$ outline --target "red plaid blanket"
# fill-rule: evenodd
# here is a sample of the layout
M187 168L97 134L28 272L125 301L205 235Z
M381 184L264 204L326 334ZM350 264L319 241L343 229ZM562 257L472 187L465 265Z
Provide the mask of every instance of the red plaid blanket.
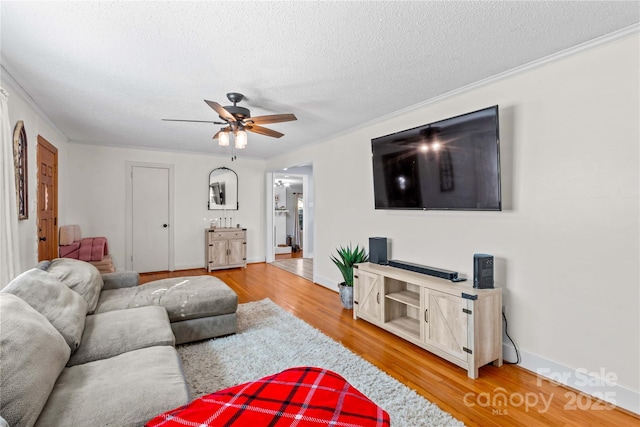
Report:
M331 425L348 427L391 426L388 414L351 385L341 376L331 371L314 367L297 367L257 380L219 391L202 397L189 404L157 416L146 424L147 427L200 426L250 426L254 427L269 426L275 427L290 426L302 427Z

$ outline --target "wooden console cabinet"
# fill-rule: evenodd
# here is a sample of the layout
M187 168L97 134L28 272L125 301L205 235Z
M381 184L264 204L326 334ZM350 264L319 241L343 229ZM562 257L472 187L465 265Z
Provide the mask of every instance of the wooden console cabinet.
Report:
M214 270L239 267L246 267L246 229L234 228L219 228L215 229L205 229L205 262L207 270L210 272Z
M470 378L478 378L478 367L491 363L497 366L502 366L502 289L474 289L469 282L454 283L450 281L398 268L370 263L357 264L354 273L354 319L360 318L376 325L425 349L467 370Z

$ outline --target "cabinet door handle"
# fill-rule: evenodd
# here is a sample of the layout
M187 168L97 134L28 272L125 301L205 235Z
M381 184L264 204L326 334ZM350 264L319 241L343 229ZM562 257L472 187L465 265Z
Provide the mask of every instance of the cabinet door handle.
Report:
M425 323L428 323L428 309L425 309L425 312L424 317Z
M379 296L380 298L380 294L378 291L376 298L377 304L380 304L380 300Z

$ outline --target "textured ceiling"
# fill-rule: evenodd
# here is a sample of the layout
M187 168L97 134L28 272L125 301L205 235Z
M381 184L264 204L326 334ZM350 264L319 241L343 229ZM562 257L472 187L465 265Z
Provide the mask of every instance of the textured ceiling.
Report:
M70 141L230 155L230 147L219 147L211 138L220 127L212 124L162 122L162 118L217 120L217 114L202 101L206 98L227 106L226 92L239 91L249 99L241 104L250 109L253 116L294 112L299 121L266 126L286 134L280 140L250 133L248 147L237 155L264 159L303 145L318 142L372 120L639 22L638 2L273 2L0 2L0 40L2 73L8 72Z

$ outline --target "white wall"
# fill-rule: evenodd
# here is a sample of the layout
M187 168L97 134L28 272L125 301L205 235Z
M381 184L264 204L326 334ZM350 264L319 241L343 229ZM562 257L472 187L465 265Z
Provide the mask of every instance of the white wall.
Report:
M29 218L18 222L20 254L20 265L22 272L32 268L38 261L37 249L38 245L37 220L37 161L36 157L37 137L41 136L58 149L59 175L58 173L59 200L58 219L64 219L67 212L66 205L69 195L60 189L66 185L67 179L66 167L67 159L67 140L45 117L38 108L5 70L1 68L0 77L0 85L9 93L8 106L12 135L16 124L19 120L23 120L27 138L28 174L28 212Z
M221 211L208 211L207 206L209 175L214 168L225 166L235 171L238 175L239 195L239 211L228 211L227 215L233 217L233 222L247 229L247 262L264 262L265 221L263 212L265 203L264 189L265 161L239 158L233 163L229 158L176 152L163 152L69 143L69 183L66 189L70 195L65 224L80 224L84 236L106 236L116 269L125 270L125 210L126 162L164 163L174 165L174 220L173 229L175 246L174 259L174 269L203 268L205 264L204 251L204 229L209 226L210 219L222 216Z
M552 375L558 371L571 377L567 382L577 387L577 369L616 375L615 399L621 406L640 412L640 375L639 212L639 36L635 35L558 58L413 108L335 138L268 161L267 168L274 169L312 158L314 171L316 230L314 271L316 281L334 290L341 277L328 255L339 245L351 242L367 245L369 236L386 236L392 240L392 258L455 270L472 278L472 255L481 251L496 256L496 286L503 289L511 333L523 353L523 367ZM504 208L503 212L401 211L374 210L370 139L496 104L500 106L501 153Z

